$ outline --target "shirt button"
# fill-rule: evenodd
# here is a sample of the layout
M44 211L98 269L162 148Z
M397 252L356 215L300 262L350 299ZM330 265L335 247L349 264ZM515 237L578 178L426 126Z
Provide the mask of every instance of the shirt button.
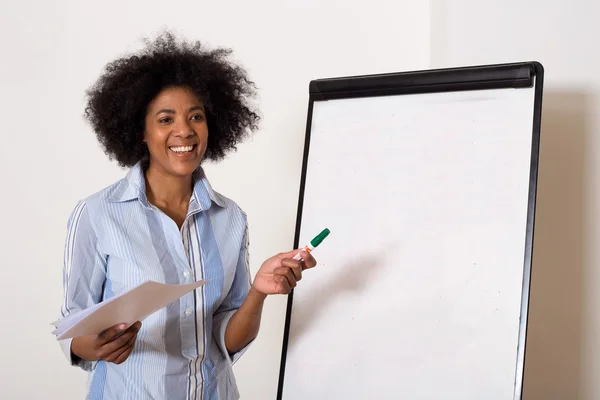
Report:
M184 275L185 278L189 278L190 277L190 273L187 271L185 271L183 275Z
M188 309L186 310L185 311L185 315L188 316L193 312L189 309Z

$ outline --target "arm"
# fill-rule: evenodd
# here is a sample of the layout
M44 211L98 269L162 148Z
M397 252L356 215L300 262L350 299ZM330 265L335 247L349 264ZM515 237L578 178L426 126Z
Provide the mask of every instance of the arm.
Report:
M222 352L227 360L232 363L241 355L242 351L252 340L256 335L260 321L264 296L258 296L251 288L248 247L249 247L248 226L246 225L241 247L239 253L234 277L230 290L214 315L213 326L213 333ZM241 316L233 317L242 309Z
M247 293L246 296L234 296L237 300L237 304L241 303L234 312L227 324L224 336L224 346L229 354L235 354L241 351L255 339L259 331L263 306L267 296L271 294L289 294L302 277L302 270L316 266L316 261L309 253L302 251L301 256L304 261L294 260L293 257L298 253L298 249L287 253L281 253L265 261L262 265L249 289L236 289L240 282L244 282L244 288L251 284L248 279L247 231L246 233L246 244L242 250L240 257L232 291L240 293Z
M98 250L97 244L98 240L90 219L87 206L84 202L79 202L69 219L67 241L65 248L63 278L64 298L60 314L65 317L71 313L85 309L102 301L103 290L106 277L106 262L104 257ZM98 335L76 337L60 341L60 345L71 365L76 365L88 371L94 368L96 363L100 359L118 364L125 362L132 350L141 325L139 321L129 327L122 325L114 325Z
M256 338L259 330L263 306L266 295L257 291L253 288L251 288L246 298L240 307L233 315L227 325L225 333L225 345L229 354L234 354L242 350Z
M61 308L61 316L65 317L70 314L87 308L101 301L106 269L104 257L97 251L97 238L91 223L86 203L79 202L68 219L67 236L64 252L63 277L63 290L64 296ZM72 349L73 339L66 339L59 342L65 355L72 365L76 365L85 370L91 370L96 365L92 362L82 359L73 353Z

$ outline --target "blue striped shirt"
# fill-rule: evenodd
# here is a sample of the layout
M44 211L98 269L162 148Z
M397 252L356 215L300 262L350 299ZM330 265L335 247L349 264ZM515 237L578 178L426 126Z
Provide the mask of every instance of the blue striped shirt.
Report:
M146 200L143 167L141 162L132 167L123 179L78 203L68 220L68 229L64 255L64 271L63 276L64 298L61 311L63 317L126 291L148 280L171 284L182 284L200 280L210 280L205 285L145 319L132 352L126 361L119 365L102 361L82 361L73 357L70 350L71 339L59 341L70 363L89 372L88 399L191 399L195 400L238 399L239 395L231 366L245 350L229 355L223 339L228 321L246 297L251 284L248 262L248 236L246 215L233 201L214 191L200 167L194 175L194 187L185 221L180 230L174 221Z

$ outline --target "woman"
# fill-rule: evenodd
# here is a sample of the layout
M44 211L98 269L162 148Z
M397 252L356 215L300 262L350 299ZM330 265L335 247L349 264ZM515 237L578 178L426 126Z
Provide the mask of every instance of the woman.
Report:
M70 362L90 372L89 399L235 399L239 397L231 366L258 334L263 304L267 295L289 293L302 276L302 270L316 266L315 258L302 251L303 262L293 259L298 250L274 256L263 263L252 281L248 270L248 236L246 215L234 202L212 189L200 165L203 160L221 160L248 131L256 128L258 117L247 102L253 93L253 86L242 69L228 62L226 50L208 51L198 44L179 42L166 33L137 54L113 61L90 91L86 115L108 156L130 170L123 179L80 202L69 219L67 241L65 249L63 317L121 293L149 279L173 285L208 279L207 284L147 318L130 326L119 324L98 335L62 341L62 346Z

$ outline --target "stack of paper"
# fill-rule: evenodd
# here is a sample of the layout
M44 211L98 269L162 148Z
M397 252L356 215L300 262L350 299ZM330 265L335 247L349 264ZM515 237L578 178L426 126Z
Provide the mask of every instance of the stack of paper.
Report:
M166 306L191 291L207 283L207 281L198 281L190 284L180 285L171 285L150 281L146 282L126 292L84 310L70 314L66 317L52 323L56 328L52 333L60 340L85 335L96 335L113 326L124 322L129 326L137 321L141 321L151 314Z

